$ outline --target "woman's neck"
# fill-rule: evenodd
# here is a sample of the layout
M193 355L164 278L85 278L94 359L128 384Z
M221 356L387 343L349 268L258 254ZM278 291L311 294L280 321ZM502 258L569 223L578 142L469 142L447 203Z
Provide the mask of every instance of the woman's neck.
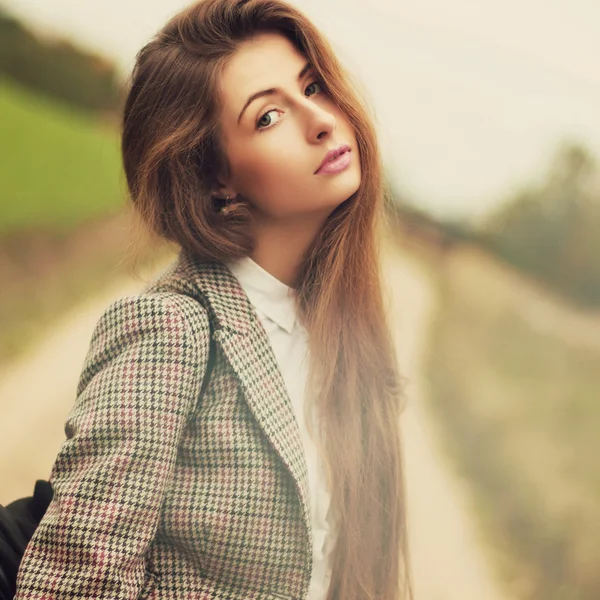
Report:
M325 219L318 219L314 218L310 220L297 218L293 221L264 224L257 224L255 230L256 240L256 247L251 255L252 259L264 269L280 281L293 288L297 287L297 281L301 265L306 253L323 225Z

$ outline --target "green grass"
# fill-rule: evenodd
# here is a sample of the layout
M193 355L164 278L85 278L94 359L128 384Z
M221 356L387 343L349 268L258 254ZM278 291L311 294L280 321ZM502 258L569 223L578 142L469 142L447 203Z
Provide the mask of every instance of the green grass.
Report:
M518 306L506 306L500 311L489 298L454 285L450 278L440 282L441 309L432 327L426 375L430 390L429 401L447 449L462 472L471 483L483 530L511 592L510 597L521 600L597 600L600 596L600 410L600 340L598 348L571 346L558 337L536 331L521 317Z
M45 326L71 306L122 273L121 257L129 237L123 216L126 203L126 187L121 165L118 132L114 125L40 95L0 77L0 290L0 363L14 358L38 339Z
M102 125L86 114L76 112L54 101L43 98L0 77L0 238L23 230L40 229L62 232L71 230L86 221L118 212L123 207L125 188L119 153L119 136L112 126Z

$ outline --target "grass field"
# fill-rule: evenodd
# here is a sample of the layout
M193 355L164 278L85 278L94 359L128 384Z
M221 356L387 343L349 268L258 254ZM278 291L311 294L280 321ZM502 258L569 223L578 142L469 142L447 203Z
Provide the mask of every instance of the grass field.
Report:
M128 220L125 213L125 184L120 161L119 136L114 126L36 94L0 77L0 290L0 364L15 357L40 338L44 329L68 309L123 271L122 257L129 240Z
M96 122L90 117L76 112L56 102L45 99L4 79L0 79L0 238L24 230L39 229L63 232L72 230L81 223L119 211L124 203L124 180L120 163L117 132L111 127Z
M459 469L472 486L482 528L515 600L597 600L600 596L600 416L600 344L581 343L561 330L558 311L550 328L532 327L518 293L502 293L501 286L510 284L499 273L487 272L479 277L473 268L468 278L459 276L449 260L439 282L441 310L432 328L426 378L429 388L429 401L445 445Z

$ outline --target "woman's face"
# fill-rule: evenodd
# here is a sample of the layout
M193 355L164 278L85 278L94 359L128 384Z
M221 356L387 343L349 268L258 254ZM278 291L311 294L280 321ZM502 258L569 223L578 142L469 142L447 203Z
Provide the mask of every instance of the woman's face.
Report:
M359 156L355 133L349 121L323 89L314 70L304 70L307 61L284 36L276 33L262 33L240 46L223 72L221 82L221 122L224 145L231 169L229 181L219 180L223 186L219 193L241 196L250 202L263 222L297 220L303 218L324 218L358 189L361 179ZM334 174L316 172L327 152L345 144L350 147L350 165L344 170ZM278 92L263 95L247 103L255 93L278 87Z

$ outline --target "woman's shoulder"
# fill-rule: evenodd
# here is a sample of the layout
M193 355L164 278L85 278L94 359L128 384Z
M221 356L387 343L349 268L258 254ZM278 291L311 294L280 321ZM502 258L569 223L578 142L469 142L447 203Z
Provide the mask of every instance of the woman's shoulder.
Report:
M135 365L135 369L145 369L144 365L151 363L153 371L159 372L163 367L172 370L175 365L201 364L206 361L209 353L211 331L207 313L203 306L188 296L173 290L150 288L139 293L118 298L107 307L97 322L92 334L78 388L78 394L82 392L93 377L115 360Z
M158 322L167 318L183 321L185 327L196 337L200 334L223 329L237 333L247 333L254 325L254 313L245 293L234 275L225 263L214 261L201 262L181 254L178 258L146 285L141 292L121 299L108 308L113 311L133 313L136 320L142 319Z
M201 332L209 332L208 314L204 306L192 297L180 291L150 286L138 293L119 297L106 307L98 322L96 335L109 331L123 330L124 334L142 330L167 333L173 333L180 329L195 336Z
M200 288L204 270L202 265L194 265L193 272L185 259L181 255L160 272L137 293L121 297L113 301L106 309L105 316L112 317L115 321L154 322L158 323L165 322L180 322L195 333L207 329L208 313Z
M202 340L208 341L210 337L210 326L208 312L203 302L199 302L190 278L182 269L181 260L177 260L156 276L138 292L122 296L114 300L105 308L96 325L91 340L90 354L105 354L111 348L118 352L124 348L142 341L147 351L159 353L173 347L190 344L196 345Z

